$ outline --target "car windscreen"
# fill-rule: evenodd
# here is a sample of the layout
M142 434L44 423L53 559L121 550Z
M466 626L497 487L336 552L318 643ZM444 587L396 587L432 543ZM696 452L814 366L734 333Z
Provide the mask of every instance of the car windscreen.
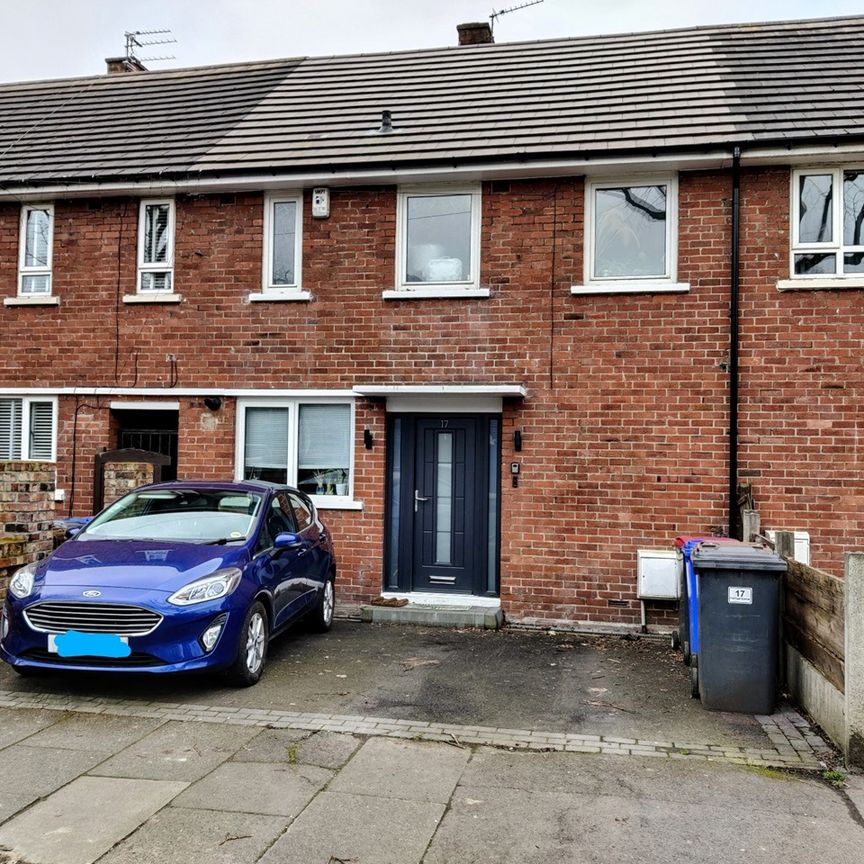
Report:
M78 535L78 539L138 539L201 543L231 543L244 541L253 530L261 509L263 496L255 493L231 490L183 488L177 489L153 489L133 492L117 501L87 525L86 529Z

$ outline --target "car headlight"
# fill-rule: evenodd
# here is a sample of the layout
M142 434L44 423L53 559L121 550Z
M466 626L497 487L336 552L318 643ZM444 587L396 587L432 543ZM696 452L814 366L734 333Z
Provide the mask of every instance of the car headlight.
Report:
M236 588L239 583L242 573L238 568L228 568L218 571L203 579L197 580L184 586L168 598L168 602L174 605L185 606L214 600L231 594Z
M9 585L9 590L16 598L21 599L28 597L33 590L35 575L37 564L34 562L19 569L13 576Z

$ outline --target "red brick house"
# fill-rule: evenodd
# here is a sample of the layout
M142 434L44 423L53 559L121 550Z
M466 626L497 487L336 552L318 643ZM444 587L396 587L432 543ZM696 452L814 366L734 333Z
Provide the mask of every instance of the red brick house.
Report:
M0 85L0 457L56 460L59 514L92 512L94 454L131 443L170 454L169 474L192 478L260 477L293 483L312 494L339 539L341 601L355 604L384 592L471 596L517 620L632 623L637 617L635 550L669 547L677 534L728 530L737 482L750 481L765 527L808 531L814 565L836 572L864 528L864 240L863 17L513 44L479 44L377 55L292 60Z

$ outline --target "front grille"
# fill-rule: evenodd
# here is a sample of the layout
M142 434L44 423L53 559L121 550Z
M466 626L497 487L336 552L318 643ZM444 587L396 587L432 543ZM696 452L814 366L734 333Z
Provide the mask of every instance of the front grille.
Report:
M107 633L128 636L143 636L153 631L162 620L162 615L138 606L97 603L63 602L47 602L30 606L23 612L28 623L34 630L50 633L64 633L70 630L89 633Z
M45 649L29 649L21 654L22 658L59 666L118 667L138 667L161 666L166 665L164 661L157 657L144 653L133 653L126 657L114 658L81 656L77 657L62 657Z

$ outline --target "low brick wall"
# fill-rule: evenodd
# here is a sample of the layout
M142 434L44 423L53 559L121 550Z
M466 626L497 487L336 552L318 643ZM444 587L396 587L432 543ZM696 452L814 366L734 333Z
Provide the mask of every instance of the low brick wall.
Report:
M55 466L50 462L0 462L0 597L5 596L8 580L14 570L21 566L44 557L52 552L53 544L52 524L55 517L54 499L55 479Z
M104 467L104 488L103 496L104 506L114 502L139 486L150 484L154 481L154 466L148 463L138 462L109 462Z

